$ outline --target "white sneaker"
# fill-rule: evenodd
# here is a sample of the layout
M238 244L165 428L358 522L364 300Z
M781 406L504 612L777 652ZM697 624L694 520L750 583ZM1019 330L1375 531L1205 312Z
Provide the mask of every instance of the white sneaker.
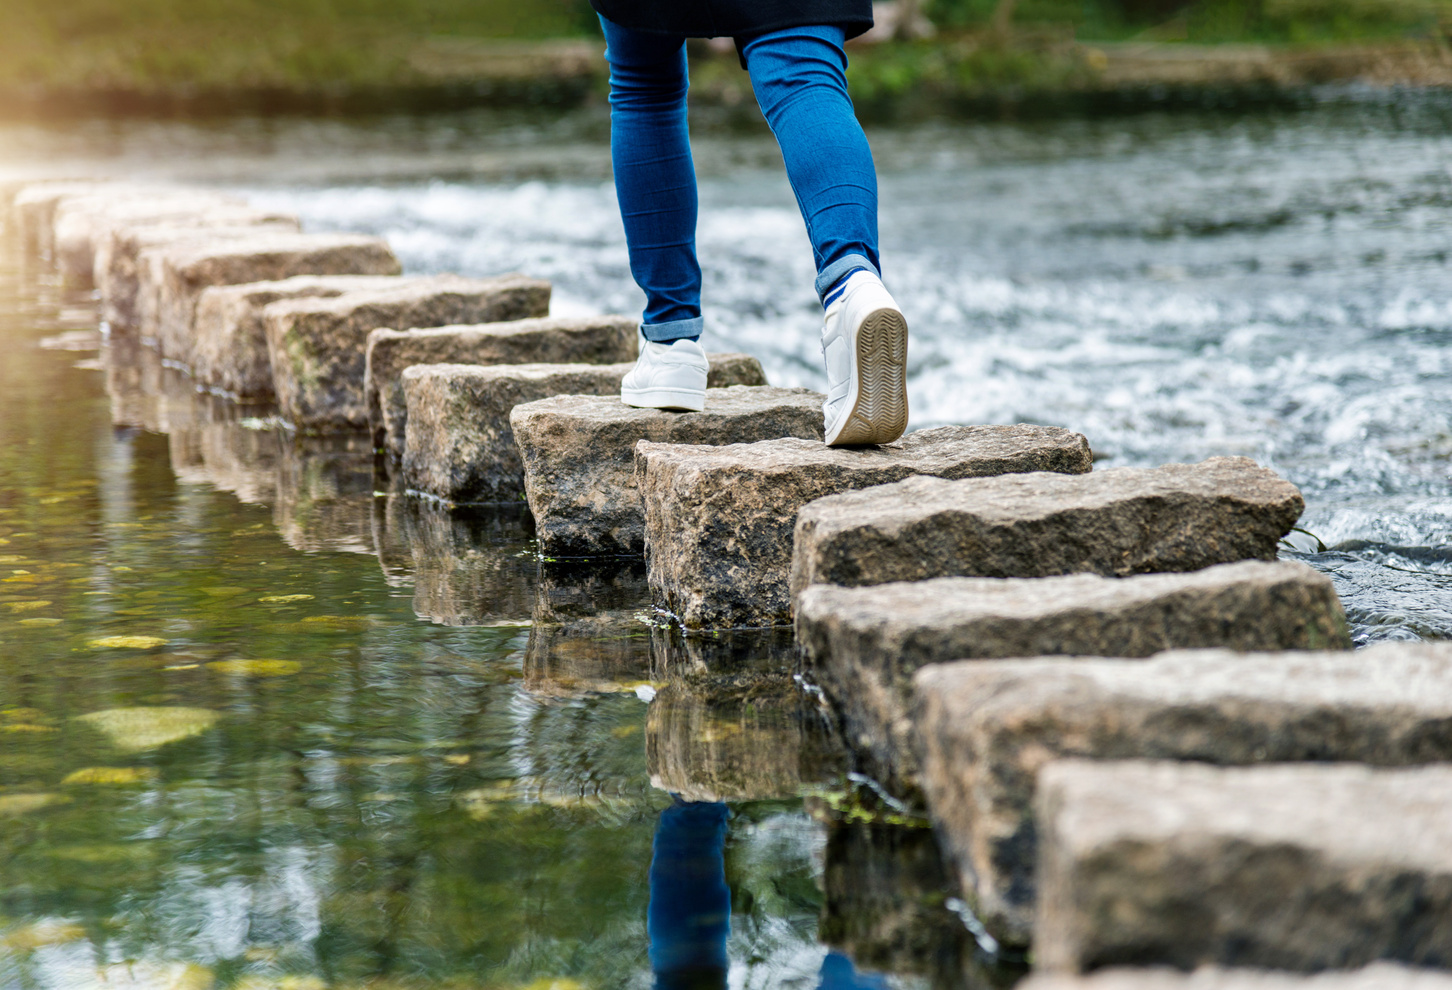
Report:
M824 407L826 443L830 446L881 444L895 440L904 432L909 417L905 384L908 326L902 313L877 276L864 270L851 274L844 290L827 308L822 335L822 347L828 375L828 393Z
M621 398L623 403L633 407L693 411L704 409L707 379L709 367L705 353L696 340L678 339L667 343L643 341L636 365L621 381Z

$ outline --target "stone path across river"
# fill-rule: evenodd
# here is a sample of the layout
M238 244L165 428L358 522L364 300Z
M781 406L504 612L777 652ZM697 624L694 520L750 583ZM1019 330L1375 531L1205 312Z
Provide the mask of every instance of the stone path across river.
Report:
M630 317L550 318L550 284L518 273L482 279L405 275L387 243L363 234L302 232L298 221L210 191L132 183L56 182L6 188L6 228L68 283L96 288L113 422L169 434L173 472L271 507L278 532L297 551L375 553L390 585L413 588L414 614L435 624L529 626L523 684L542 700L626 690L653 699L642 739L654 785L692 799L742 801L800 796L810 781L851 770L904 819L927 812L956 869L964 906L986 945L1034 946L1033 990L1440 989L1452 978L1374 962L1452 970L1452 645L1396 644L1351 653L1342 606L1324 575L1273 558L1305 506L1295 486L1246 458L1094 472L1089 439L1067 428L1023 424L922 429L880 448L825 448L818 394L769 386L755 359L714 354L706 409L698 414L629 409L612 394L639 347ZM837 766L826 732L843 732L854 766ZM649 593L661 608L644 635L637 600ZM910 915L917 929L936 933L948 913ZM469 518L451 512L457 502L504 502ZM828 898L862 893L829 876Z

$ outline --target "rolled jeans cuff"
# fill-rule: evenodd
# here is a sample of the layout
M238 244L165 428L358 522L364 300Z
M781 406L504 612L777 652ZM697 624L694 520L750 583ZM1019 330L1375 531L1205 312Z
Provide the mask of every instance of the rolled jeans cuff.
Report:
M815 286L819 299L824 299L831 288L844 276L854 269L860 268L871 272L880 278L882 273L873 263L861 254L852 254L841 258L830 264L819 273L816 279Z
M704 327L704 317L695 318L655 324L640 324L640 330L645 339L652 342L667 343L679 339L698 338L702 335Z

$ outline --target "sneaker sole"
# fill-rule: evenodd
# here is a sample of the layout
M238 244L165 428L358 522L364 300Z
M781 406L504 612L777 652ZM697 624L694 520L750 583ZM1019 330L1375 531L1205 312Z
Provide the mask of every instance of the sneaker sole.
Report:
M861 323L856 335L856 375L850 400L850 411L844 416L838 429L825 440L829 446L873 445L892 442L904 433L908 419L908 406L906 390L906 359L908 332L906 320L898 309L884 308L873 312Z
M705 403L705 391L701 390L661 388L649 389L629 389L622 387L620 395L623 403L636 408L650 408L675 411L703 411Z

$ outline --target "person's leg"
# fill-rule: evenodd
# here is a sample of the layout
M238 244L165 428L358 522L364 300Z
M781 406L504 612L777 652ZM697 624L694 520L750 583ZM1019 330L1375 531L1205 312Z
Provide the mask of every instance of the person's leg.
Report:
M660 342L699 337L702 329L700 304L701 274L695 251L698 197L688 133L686 101L688 78L684 39L679 36L632 31L601 17L610 72L611 148L617 196L627 239L632 275L647 297L642 329L645 339Z
M649 956L655 977L655 990L725 990L729 968L726 944L730 934L731 896L725 877L724 850L729 812L726 804L676 801L662 812L655 835L649 875L650 897L647 913Z
M847 94L843 29L819 26L784 29L740 41L741 48L761 108L778 141L813 247L817 268L816 290L825 307L822 346L828 381L824 413L825 443L836 446L888 443L900 436L907 426L906 361L908 330L903 314L881 282L877 238L877 183L871 153Z
M864 269L879 275L876 174L871 152L847 92L843 29L829 26L808 26L780 30L743 40L741 48L760 107L776 137L812 243L818 272L816 289L825 302L830 290L853 270Z

